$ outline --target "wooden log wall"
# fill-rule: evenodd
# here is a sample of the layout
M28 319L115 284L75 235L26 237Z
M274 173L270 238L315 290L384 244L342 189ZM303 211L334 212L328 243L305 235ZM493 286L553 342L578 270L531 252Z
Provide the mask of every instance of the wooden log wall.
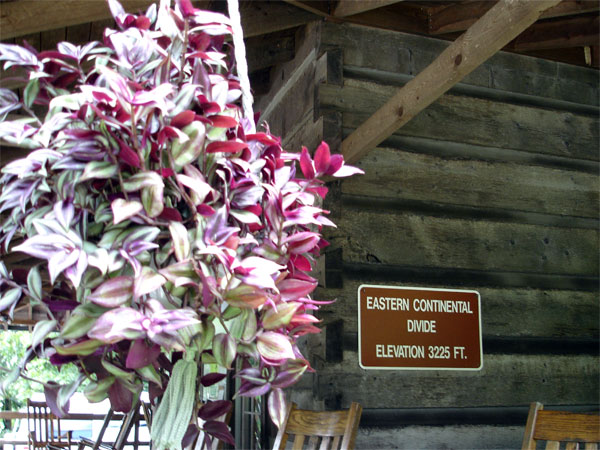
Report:
M307 342L307 353L317 372L292 393L292 398L307 408L347 408L352 400L360 402L364 409L356 448L519 448L530 402L537 401L576 411L599 410L598 156L599 142L598 71L507 53L498 53L358 163L367 174L331 183L326 206L338 228L327 232L331 245L327 250L318 298L338 300L319 312L325 331ZM323 138L338 152L341 141L391 97L392 93L425 67L449 44L434 39L350 25L318 23L305 28L294 60L279 67L270 92L257 102L273 132L282 135L289 150L299 150L301 143L313 149ZM362 284L472 289L481 293L484 367L477 372L362 370L358 363L357 324L357 288Z

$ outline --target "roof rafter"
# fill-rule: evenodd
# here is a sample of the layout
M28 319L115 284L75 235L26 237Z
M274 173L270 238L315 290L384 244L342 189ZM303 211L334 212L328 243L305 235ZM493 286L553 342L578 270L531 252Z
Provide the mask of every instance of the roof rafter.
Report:
M538 19L542 12L559 3L560 0L501 0L446 49L426 68L403 87L384 105L342 142L342 152L347 162L356 162L447 91L473 70L498 51Z

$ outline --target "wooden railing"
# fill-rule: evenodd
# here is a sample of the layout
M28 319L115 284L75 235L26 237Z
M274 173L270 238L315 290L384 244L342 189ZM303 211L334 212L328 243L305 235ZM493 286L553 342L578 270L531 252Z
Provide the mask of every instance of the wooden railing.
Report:
M94 421L96 420L103 421L107 415L103 414L75 413L69 413L60 420ZM19 411L0 411L0 420L14 420L27 419L27 412ZM17 446L29 445L27 441L0 439L0 449L13 449ZM124 445L127 446L133 446L133 448L137 450L138 446L149 447L151 442L139 441L134 426L134 441L127 440ZM120 413L116 413L111 417L111 421L122 421L125 415ZM138 418L138 423L145 419L141 414ZM114 444L111 442L104 442L107 444ZM75 447L77 444L75 441Z

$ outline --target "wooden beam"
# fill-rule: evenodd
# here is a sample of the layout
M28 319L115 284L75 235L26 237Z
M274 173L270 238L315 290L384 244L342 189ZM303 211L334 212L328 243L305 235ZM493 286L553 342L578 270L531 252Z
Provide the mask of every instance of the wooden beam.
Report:
M346 160L351 163L357 161L433 102L468 74L503 47L525 29L538 19L543 11L557 4L561 0L500 0L495 6L444 51L426 68L403 87L384 105L342 142L342 152Z
M600 38L600 18L595 13L594 15L582 16L547 22L539 22L531 26L510 43L508 48L517 51L529 51L564 48L580 47L597 45Z
M429 34L436 35L464 31L470 27L473 23L493 6L494 2L486 0L482 1L477 1L452 4L431 14L429 25ZM540 19L546 19L600 11L600 3L596 0L564 0L557 5L545 11L541 14Z
M84 0L40 1L35 0L20 0L9 2L1 2L0 7L0 40L18 36L60 28L112 17L106 1ZM127 11L132 12L144 11L154 0L123 0L122 4Z
M245 38L253 36L256 36L285 30L306 24L319 18L317 15L284 2L249 1L241 4L241 20Z
M358 14L338 19L333 17L331 20L337 20L349 23L363 25L408 33L412 33L427 34L429 17L428 8L424 2L419 4L409 3L403 3L399 6L388 5L377 9L369 10Z
M334 17L345 17L354 15L378 8L396 3L403 0L339 0L339 1L333 13Z
M331 13L330 8L330 2L326 0L312 0L308 1L290 0L283 0L287 3L296 7L312 13L322 17L330 17Z

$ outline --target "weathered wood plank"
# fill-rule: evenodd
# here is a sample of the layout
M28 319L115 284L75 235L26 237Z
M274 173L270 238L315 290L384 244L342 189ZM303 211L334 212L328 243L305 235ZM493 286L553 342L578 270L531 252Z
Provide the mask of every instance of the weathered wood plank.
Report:
M47 30L41 32L40 46L42 50L54 50L57 48L57 44L66 40L66 28L61 28L57 29Z
M597 70L536 58L504 52L498 52L461 81L462 83L579 103L598 105L599 96L600 76ZM415 75L424 69L449 45L447 41L409 34L376 29L354 25L343 25L324 23L322 29L322 41L324 45L333 45L342 48L344 64L354 66L410 75Z
M90 42L91 23L85 23L72 26L71 26L66 29L66 40L71 43L78 45L83 45Z
M428 15L426 10L420 5L411 4L409 5L403 5L402 9L395 8L394 5L382 7L374 10L370 10L344 18L345 22L390 30L394 30L412 33L426 34L428 27Z
M450 267L420 266L383 264L377 261L376 255L367 254L367 258L371 262L343 262L341 271L327 270L326 277L328 285L341 286L343 282L341 275L354 279L369 278L375 282L386 282L390 280L403 280L409 284L416 285L435 283L451 286L461 287L474 285L488 287L517 288L551 289L592 292L597 292L600 281L598 276L545 273L501 270L466 269ZM336 284L329 282L333 280Z
M496 147L491 145L480 145L422 137L395 135L382 142L382 147L430 155L448 159L467 159L480 161L521 164L528 166L539 166L563 170L568 170L594 174L598 174L599 162L595 161L577 159L561 156L527 152L527 151ZM343 129L343 135L349 135L352 129Z
M598 277L598 231L593 229L568 229L562 228L458 219L449 219L411 214L388 214L384 211L368 211L345 208L337 222L338 227L326 235L334 248L342 248L344 262L375 263L420 267L508 271L557 275L558 274Z
M287 81L277 92L272 98L267 107L262 111L261 122L268 122L271 131L275 134L283 136L295 129L298 123L301 123L306 114L314 109L316 82L318 72L317 67L319 63L313 50L306 58L302 64L293 72L291 77Z
M342 140L341 117L340 113L334 113L323 115L314 120L314 110L309 110L302 119L291 130L287 130L283 142L284 148L293 151L299 151L304 146L313 151L323 140L329 144L331 148L339 148Z
M354 162L359 160L398 129L410 121L419 113L504 46L535 21L543 11L557 4L560 0L525 2L499 0L497 4L458 38L428 66L402 88L397 91L389 100L342 142L342 152L348 162Z
M457 83L454 87L449 90L447 94L480 98L505 103L536 107L597 117L600 115L600 111L599 106L582 103L577 103L564 100L521 93L463 83ZM411 75L388 72L379 70L346 65L343 69L344 78L354 78L386 85L398 86L399 87L404 85L414 77Z
M280 64L292 60L295 54L295 34L294 30L286 30L286 31L260 36L253 37L245 39L246 53L249 72L260 70L276 64Z
M268 93L255 99L255 110L262 111L263 116L263 120L270 115L268 111L273 109L277 103L278 104L285 93L294 85L295 81L314 61L317 57L318 40L320 36L320 23L312 23L306 27L298 29L295 36L296 49L294 59L281 65L274 69L271 77L272 82ZM293 6L285 5L295 9Z
M443 204L462 205L485 208L495 208L582 217L599 218L598 203L599 181L597 175L521 164L452 159L448 159L379 147L356 164L365 171L364 175L350 178L342 183L342 193L355 195L416 200Z
M521 288L515 289L482 287L472 284L461 288L477 290L481 296L482 333L488 336L519 337L592 338L599 336L599 327L598 318L600 311L598 300L598 292L582 292L559 290ZM379 281L375 283L366 276L361 279L344 279L343 287L339 289L318 288L314 297L320 300L338 300L330 305L324 305L317 314L325 324L342 319L344 332L358 332L358 316L357 293L359 286L363 284L379 284L393 286L413 286L400 280ZM452 287L445 284L434 284L426 283L420 287L445 288Z
M504 148L598 161L599 135L597 118L518 105L508 104L481 99L450 95L444 95L399 130L398 134L409 136L416 136ZM393 94L395 87L353 79L345 79L344 86L320 85L318 93L321 108L332 108L343 112L343 127L356 128Z
M342 407L347 407L351 401L357 401L365 408L446 407L487 406L528 404L534 398L544 403L565 404L586 404L598 397L600 369L595 356L506 355L484 355L484 365L481 371L471 372L449 371L402 371L364 370L359 368L357 352L345 351L342 362L316 367L318 375L317 395L327 403L328 398L335 397L340 398Z

